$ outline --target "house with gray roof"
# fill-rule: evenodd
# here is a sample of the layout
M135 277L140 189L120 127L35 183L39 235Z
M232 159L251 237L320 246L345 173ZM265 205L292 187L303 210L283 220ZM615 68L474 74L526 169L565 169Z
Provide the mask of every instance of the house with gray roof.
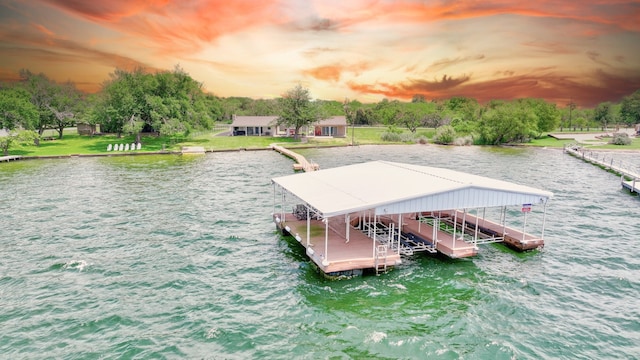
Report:
M238 116L234 115L230 130L231 136L293 136L295 132L295 128L282 125L277 125L278 116ZM347 124L345 116L335 116L321 120L309 127L301 127L300 134L305 136L346 137L347 131Z

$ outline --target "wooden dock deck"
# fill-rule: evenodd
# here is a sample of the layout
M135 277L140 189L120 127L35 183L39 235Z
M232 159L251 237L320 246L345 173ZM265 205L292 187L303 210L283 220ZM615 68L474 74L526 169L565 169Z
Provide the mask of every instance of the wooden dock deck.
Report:
M310 235L309 240L307 244L307 220L300 220L291 214L287 214L285 221L280 221L278 214L274 214L274 220L279 230L289 234L297 240L305 249L306 253L319 269L326 274L330 275L360 270L393 267L401 262L399 253L395 250L387 248L386 255L382 258L376 258L377 245L382 245L351 225L348 242L344 232L335 229L344 227L345 223L332 219L328 220L334 224L329 227L329 234L325 238L325 224L320 220L309 220L310 226Z
M309 162L305 157L292 151L281 146L276 144L271 144L271 148L276 151L296 161L293 166L294 170L302 170L306 172L315 171L319 169L319 164Z
M635 178L632 180L627 181L622 176L621 183L622 187L630 191L630 192L640 194L640 178Z
M471 257L477 255L478 247L459 238L454 239L453 235L444 231L439 229L435 232L433 226L426 223L422 223L417 219L416 215L410 216L406 214L407 216L402 217L402 226L401 231L406 234L412 234L420 238L425 240L431 244L435 244L434 248L438 252L450 258L460 258ZM381 222L386 225L393 223L395 228L397 228L398 221L387 217L381 217Z
M464 221L465 231L470 234L474 233L477 225L478 232L485 236L496 240L491 242L500 242L496 241L502 238L502 242L512 248L520 251L524 251L536 249L544 247L544 239L524 232L511 227L505 226L490 220L479 218L469 213L465 214L458 209L456 217L453 211L443 212L451 221L456 220L458 225L462 226Z

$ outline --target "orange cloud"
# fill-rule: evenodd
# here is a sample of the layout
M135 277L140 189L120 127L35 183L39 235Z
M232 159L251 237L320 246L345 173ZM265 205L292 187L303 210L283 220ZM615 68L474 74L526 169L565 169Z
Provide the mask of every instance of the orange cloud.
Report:
M204 43L209 43L226 34L242 31L266 24L281 23L288 21L278 10L279 0L252 1L202 0L178 1L158 0L84 1L80 0L44 0L66 12L124 33L147 39L149 44L167 55L186 52L195 52L201 49Z
M33 24L34 27L39 31L45 35L50 36L55 36L55 34L50 30L44 26L40 24Z
M423 2L409 0L388 2L366 0L355 3L350 1L346 4L332 2L328 6L322 7L321 16L329 17L337 13L345 13L344 23L356 24L378 19L395 23L429 23L434 21L453 20L460 20L509 14L530 17L537 17L565 19L587 24L600 24L619 29L631 31L640 31L640 8L637 1L632 0L626 1L587 0L578 2L561 1L557 0L523 1L500 0L478 1L443 1ZM594 30L590 29L591 36Z
M368 64L361 63L359 64L349 65L337 64L327 65L314 68L303 71L303 75L308 75L319 80L330 81L339 81L341 77L344 72L349 72L357 74L369 68Z
M482 54L473 56L459 57L452 59L447 58L436 61L427 67L427 71L432 72L440 71L449 67L457 65L466 62L479 61L485 59L485 56Z

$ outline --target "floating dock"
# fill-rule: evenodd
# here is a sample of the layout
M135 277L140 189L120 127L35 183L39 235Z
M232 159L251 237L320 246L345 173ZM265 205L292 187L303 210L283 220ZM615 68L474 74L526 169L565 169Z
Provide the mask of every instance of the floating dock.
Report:
M554 195L550 192L507 182L445 169L382 161L376 161L336 168L274 178L274 208L273 219L282 234L293 236L305 249L306 253L316 266L328 277L358 275L370 269L377 274L402 263L401 257L420 253L441 254L454 259L475 256L481 244L500 242L521 251L543 247L544 223L547 201ZM543 211L534 215L541 216L542 230L539 237L526 233L527 218L535 205L543 205ZM508 206L518 206L522 231L506 225ZM489 221L484 215L486 208L502 208L500 222Z
M612 155L607 159L607 153L603 152L594 152L577 145L569 145L564 148L565 152L575 157L600 167L604 169L615 173L621 176L621 186L633 193L640 193L640 171L637 166L619 160L615 160Z

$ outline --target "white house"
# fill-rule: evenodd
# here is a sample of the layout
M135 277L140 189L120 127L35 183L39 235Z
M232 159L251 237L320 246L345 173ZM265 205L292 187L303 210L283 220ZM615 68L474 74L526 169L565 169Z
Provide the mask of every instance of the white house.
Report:
M276 123L278 116L238 116L234 115L230 131L232 136L293 136L295 133L295 127L279 126ZM334 116L320 121L309 127L303 127L299 130L301 135L312 136L345 137L347 132L347 124L345 116Z

